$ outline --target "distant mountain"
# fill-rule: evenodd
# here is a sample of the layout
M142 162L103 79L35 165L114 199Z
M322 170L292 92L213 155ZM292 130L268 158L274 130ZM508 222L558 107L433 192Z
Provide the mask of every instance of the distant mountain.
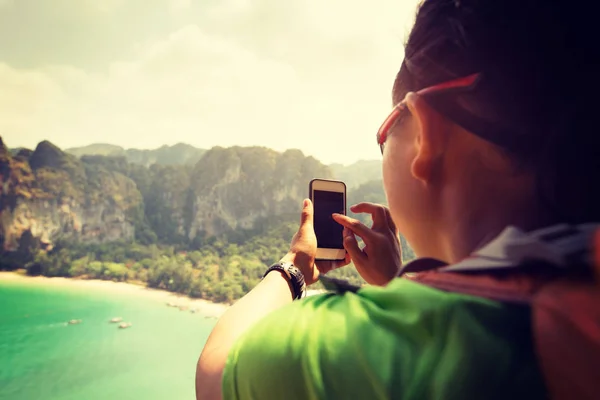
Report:
M206 151L184 143L180 143L172 146L165 145L153 150L129 149L125 149L119 146L108 144L93 144L82 147L66 149L65 152L79 157L86 156L124 156L128 162L141 165L148 166L155 164L166 165L193 165L197 163Z
M172 146L164 145L158 148L150 150L137 149L133 148L126 149L120 146L103 143L96 143L85 146L66 149L65 152L80 158L84 156L121 156L126 158L127 162L147 166L154 164L167 165L195 165L207 151L184 143L179 143ZM360 160L350 165L334 164L329 165L333 178L344 181L349 189L355 188L365 183L376 180L381 180L381 160ZM20 149L10 149L11 153L15 156Z
M379 173L380 161L363 161L347 166L327 166L297 150L288 150L282 153L263 147L215 147L205 152L188 145L164 146L155 150L125 150L117 146L98 144L65 152L48 141L40 142L34 150L20 149L9 150L0 137L0 269L26 268L30 274L144 281L150 286L218 301L231 301L242 296L260 280L266 265L276 261L288 248L288 242L297 228L299 207L307 192L309 180L316 177L342 179L348 183L348 204L364 201L385 203L386 199ZM363 282L353 267L331 271L334 276L359 284ZM348 213L370 226L370 215ZM402 248L404 259L412 257L412 251L403 240Z
M86 146L66 149L65 152L73 155L79 157L86 155L118 156L124 156L126 152L124 148L116 145L101 143L97 143L95 144L91 144Z
M7 148L7 150L10 154L11 155L15 156L16 155L22 150L25 148L17 147L19 148Z
M249 147L213 148L194 165L162 165L176 154L192 161L191 146L184 145L160 148L153 153L138 150L140 157L154 156L156 161L149 167L131 162L125 156L85 155L79 158L62 150L48 141L40 142L34 151L23 150L13 156L0 138L0 247L7 251L18 249L22 234L28 233L41 243L51 244L61 239L79 243L103 243L134 240L147 244L156 242L189 246L192 242L201 243L204 238L256 230L260 232L269 221L297 221L298 206L306 195L308 183L314 176L332 178L329 168L298 150L291 150L281 153L262 147ZM112 148L102 145L94 148L106 151ZM130 152L128 157L134 157L135 152Z
M349 190L371 181L380 181L382 177L381 167L382 168L381 160L360 160L350 165L334 164L329 165L330 168L335 179L340 180L345 182L347 187Z
M184 143L180 143L172 146L167 146L165 145L157 149L152 150L126 149L126 156L129 162L148 166L153 164L168 165L183 165L187 164L194 165L199 161L207 150L198 148Z

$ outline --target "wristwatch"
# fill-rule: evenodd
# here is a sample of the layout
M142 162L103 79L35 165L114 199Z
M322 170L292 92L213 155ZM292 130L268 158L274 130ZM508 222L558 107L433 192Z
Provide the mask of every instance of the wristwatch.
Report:
M287 279L291 284L293 291L294 300L300 299L305 296L306 290L306 286L304 276L302 272L296 267L292 263L286 262L280 262L276 263L269 267L263 276L263 279L270 271L277 270L283 272Z

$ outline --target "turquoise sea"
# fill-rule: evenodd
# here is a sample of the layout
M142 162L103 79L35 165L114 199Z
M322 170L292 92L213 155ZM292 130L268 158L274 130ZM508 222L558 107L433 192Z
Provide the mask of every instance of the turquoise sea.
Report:
M80 287L76 285L53 285L37 281L0 279L0 399L4 400L139 399L193 399L195 366L197 359L215 321L200 314L169 307L158 297L114 291L99 287ZM108 320L118 316L133 324L129 329L120 329ZM65 324L72 319L81 319L82 323L75 325Z

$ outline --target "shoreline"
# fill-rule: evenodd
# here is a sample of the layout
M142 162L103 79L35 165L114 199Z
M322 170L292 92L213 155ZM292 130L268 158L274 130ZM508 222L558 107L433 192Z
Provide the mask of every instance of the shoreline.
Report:
M196 310L196 312L208 317L219 317L228 309L230 305L222 303L217 303L202 299L198 299L165 290L151 288L130 282L117 282L105 280L69 278L61 277L29 276L23 274L16 271L0 271L0 281L11 282L23 282L58 287L67 287L85 289L95 289L102 290L113 293L119 293L140 296L145 296L157 300L162 301L165 307L170 305L173 307L177 307L184 311Z
M218 318L231 306L229 304L212 302L208 300L192 298L188 296L164 290L151 288L145 286L139 283L129 282L117 282L106 280L73 278L36 276L29 276L17 271L0 271L0 281L15 282L22 282L59 287L67 287L85 289L90 288L107 291L113 293L120 293L138 296L145 296L157 300L162 301L165 306L180 308L181 311L188 311L192 310L207 317ZM326 292L323 290L315 290L309 289L306 296L310 296Z

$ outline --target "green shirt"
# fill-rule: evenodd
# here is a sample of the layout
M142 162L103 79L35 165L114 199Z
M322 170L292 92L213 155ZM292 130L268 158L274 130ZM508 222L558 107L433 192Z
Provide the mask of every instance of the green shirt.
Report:
M316 295L291 304L271 314L259 322L238 340L229 355L223 378L223 397L227 399L442 399L544 398L545 388L533 354L530 324L530 311L528 307L506 305L480 298L436 290L404 279L397 279L385 287L365 287L354 293Z

